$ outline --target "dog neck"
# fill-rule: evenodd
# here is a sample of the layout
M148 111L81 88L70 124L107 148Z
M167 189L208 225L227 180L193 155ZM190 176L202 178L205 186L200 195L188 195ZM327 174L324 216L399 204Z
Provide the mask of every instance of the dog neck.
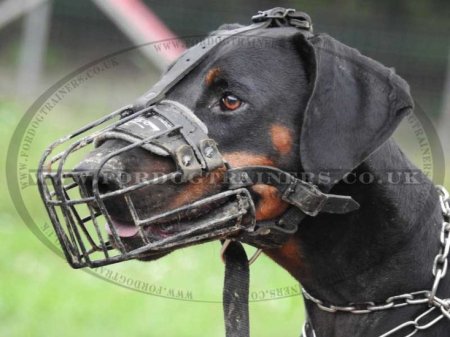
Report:
M431 271L434 258L439 250L439 235L442 219L437 193L432 182L407 159L394 141L390 140L352 173L352 181L342 182L335 186L331 193L351 196L361 204L360 210L344 215L322 214L316 217L310 217L302 222L296 235L279 249L265 251L268 255L282 266L315 297L335 305L346 305L350 303L381 302L391 296L421 290L431 289L433 278ZM425 308L410 307L360 316L349 314L333 314L321 311L311 301L306 301L307 311L318 336L349 336L349 332L355 336L376 336L386 331L385 319L392 319L393 315L400 315L398 324L404 323L401 318L408 320ZM450 281L442 282L448 288ZM449 295L450 289L441 289Z

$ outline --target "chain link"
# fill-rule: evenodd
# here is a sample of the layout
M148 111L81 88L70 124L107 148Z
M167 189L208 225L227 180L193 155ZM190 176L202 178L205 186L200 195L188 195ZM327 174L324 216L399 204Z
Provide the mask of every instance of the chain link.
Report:
M394 296L389 298L383 303L376 304L373 302L369 302L357 304L351 304L348 306L329 305L311 295L303 287L302 290L304 297L314 303L322 310L331 313L342 312L346 312L354 314L363 314L390 309L404 307L404 306L413 305L424 304L429 302L430 292L426 290Z
M321 300L314 297L302 288L304 298L316 304L319 309L330 313L343 312L354 314L368 314L373 312L413 305L427 304L431 307L411 321L406 322L385 333L378 337L388 337L394 335L404 337L409 337L413 336L419 331L428 329L438 323L442 318L446 318L450 320L450 299L442 299L436 296L437 291L441 280L446 276L448 269L450 250L450 196L447 190L442 186L437 186L442 213L444 218L440 235L440 239L441 247L433 262L432 273L434 277L434 281L431 291L425 290L390 297L383 303L376 304L373 302L367 302L359 304L350 303L348 306L339 306L325 303ZM304 331L303 337L310 337Z
M433 263L432 273L435 278L431 291L429 299L429 304L432 305L434 298L435 298L440 281L444 278L447 272L448 268L448 257L450 249L450 226L449 222L450 212L450 196L448 192L445 188L441 186L437 186L437 190L439 195L439 199L444 220L443 222L440 236L441 248Z
M433 307L428 309L423 313L418 316L415 320L406 322L387 332L379 337L386 337L403 332L408 333L403 337L410 337L414 335L421 330L425 330L429 328L440 321L445 315L438 313L438 316L433 317L436 313L437 307Z

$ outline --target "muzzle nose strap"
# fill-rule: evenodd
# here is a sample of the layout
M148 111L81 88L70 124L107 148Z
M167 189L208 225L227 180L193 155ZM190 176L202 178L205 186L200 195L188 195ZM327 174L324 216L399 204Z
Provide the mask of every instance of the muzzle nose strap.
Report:
M164 100L143 110L134 112L137 116L123 123L119 122L114 128L97 136L94 143L97 148L107 140L115 139L122 140L160 156L171 156L178 168L182 173L184 182L205 172L210 172L224 165L224 161L214 140L208 137L208 130L205 124L187 107L180 102L169 100Z

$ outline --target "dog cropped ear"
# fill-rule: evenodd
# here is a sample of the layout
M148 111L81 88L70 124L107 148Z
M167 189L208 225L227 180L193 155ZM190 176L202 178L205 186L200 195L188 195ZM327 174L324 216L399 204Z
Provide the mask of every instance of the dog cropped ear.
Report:
M300 137L300 157L302 166L305 172L310 174L313 182L325 189L329 189L361 163L390 137L404 116L414 108L407 83L390 69L371 59L362 55L358 51L343 44L329 36L320 34L308 39L301 37L299 51L306 62L306 68L309 67L312 89L304 115ZM326 182L320 181L319 176L326 177Z

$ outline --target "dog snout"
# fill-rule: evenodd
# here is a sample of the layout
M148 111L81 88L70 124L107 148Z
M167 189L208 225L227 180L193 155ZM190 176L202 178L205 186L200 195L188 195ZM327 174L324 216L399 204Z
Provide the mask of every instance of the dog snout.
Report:
M177 187L170 182L146 185L146 182L175 171L177 167L171 158L157 155L138 147L123 152L119 151L130 144L126 141L118 140L108 140L100 146L92 151L75 167L74 172L82 194L88 197L98 194L102 195L132 187L132 191L126 192L119 192L115 195L109 196L105 199L105 204L110 211L116 213L125 213L126 208L124 196L129 195L138 209L147 211L162 207L166 202L168 198L172 197L176 192Z

